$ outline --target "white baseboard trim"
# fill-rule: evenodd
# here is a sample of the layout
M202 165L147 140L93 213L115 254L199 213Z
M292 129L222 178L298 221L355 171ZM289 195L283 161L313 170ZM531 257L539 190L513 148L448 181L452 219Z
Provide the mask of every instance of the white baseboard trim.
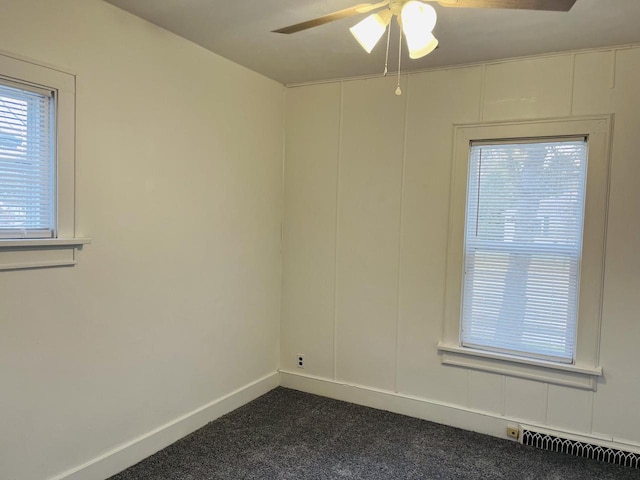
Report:
M384 410L501 438L506 438L506 425L531 424L521 419L504 417L486 412L469 409L461 406L356 384L350 384L327 378L281 370L257 380L115 448L83 464L50 478L49 480L103 480L135 464L223 415L228 413L280 386L374 408ZM603 435L572 432L541 425L532 425L536 429L550 432L555 435L587 441L614 448L640 453L640 445L620 439L616 439Z
M284 387L348 402L418 418L446 425L506 439L506 429L508 425L530 425L529 421L521 419L505 417L456 405L356 384L351 384L331 379L284 370L280 370L280 385ZM557 435L589 441L602 445L634 452L640 452L640 445L605 436L566 431L554 427L535 425L536 429L550 431Z
M274 372L169 422L81 465L53 477L49 480L103 480L133 465L216 419L263 395L279 385L279 372Z

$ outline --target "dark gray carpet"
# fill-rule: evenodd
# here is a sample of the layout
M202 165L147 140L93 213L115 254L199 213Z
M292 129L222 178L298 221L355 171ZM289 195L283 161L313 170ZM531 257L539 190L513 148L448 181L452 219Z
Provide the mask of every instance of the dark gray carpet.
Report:
M277 389L217 420L109 480L189 480L292 479L300 480L345 479L421 479L531 479L578 480L640 479L640 470L621 467L566 455L543 451L514 442L465 431L425 421L282 388Z

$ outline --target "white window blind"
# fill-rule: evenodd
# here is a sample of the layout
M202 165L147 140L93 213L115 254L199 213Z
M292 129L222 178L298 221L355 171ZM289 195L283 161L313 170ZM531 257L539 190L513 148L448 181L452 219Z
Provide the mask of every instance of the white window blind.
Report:
M587 141L583 138L538 141L472 143L470 151L465 234L465 265L462 301L461 344L466 347L566 363L574 363L586 177Z
M0 80L0 238L45 238L55 236L55 191L53 97L52 92L34 87Z

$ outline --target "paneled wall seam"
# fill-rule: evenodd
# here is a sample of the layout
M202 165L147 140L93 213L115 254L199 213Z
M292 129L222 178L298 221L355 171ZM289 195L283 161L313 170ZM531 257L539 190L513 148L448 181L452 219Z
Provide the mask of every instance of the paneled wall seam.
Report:
M398 258L397 283L396 294L397 308L395 336L395 359L394 382L394 392L398 393L398 387L400 347L401 302L402 257L402 250L403 214L405 189L406 167L407 141L408 131L407 127L408 123L408 113L410 101L411 89L411 76L407 76L407 90L404 103L403 138L400 189L400 198L398 228Z
M466 389L466 406L467 408L471 408L471 382L470 378L471 374L471 370L467 368L465 377Z
M481 90L480 94L479 111L479 120L480 122L484 121L484 111L485 99L486 77L486 72L487 66L483 64L481 71L481 84L480 86Z
M611 83L610 87L613 91L616 87L616 82L617 74L616 76L617 68L618 54L620 50L621 49L614 49L612 53L613 53L613 60L611 70Z
M73 145L74 163L73 167L74 171L73 184L74 199L73 206L74 215L73 218L73 231L77 233L78 221L78 187L77 182L78 170L78 159L77 136L77 120L78 116L77 97L75 94L73 99L74 107L74 120ZM77 75L73 74L74 92L78 92ZM74 249L73 253L74 261L78 250Z
M336 199L334 249L334 273L333 324L333 379L337 381L337 346L338 340L337 336L338 326L338 254L339 228L340 189L340 171L342 156L342 143L344 92L344 82L340 82L340 97L339 108L338 131L338 146L336 168Z
M571 84L570 96L571 100L569 108L569 116L573 116L574 112L575 94L575 83L576 63L576 59L577 55L573 53L572 58Z
M282 158L280 212L280 256L279 261L280 287L279 296L280 294L279 311L278 334L277 338L278 342L276 353L277 363L276 367L278 371L282 366L282 341L284 301L284 252L285 248L284 243L285 215L285 197L286 193L285 189L286 169L286 147L287 99L287 90L283 85L282 90L282 117L281 121L282 129Z
M544 421L545 425L549 425L549 395L550 385L547 383L545 386L546 391L545 400L545 410Z
M588 433L593 434L594 416L595 391L591 391L589 396L589 400L590 404L589 406L590 411L588 427Z

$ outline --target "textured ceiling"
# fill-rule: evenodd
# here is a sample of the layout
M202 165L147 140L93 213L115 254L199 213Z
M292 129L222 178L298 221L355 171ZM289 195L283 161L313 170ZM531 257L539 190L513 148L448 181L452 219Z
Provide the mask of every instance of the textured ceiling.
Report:
M371 54L365 53L347 30L362 17L348 18L291 35L274 34L272 30L352 6L363 0L239 0L223 2L218 0L105 0L115 5L198 44L220 55L284 84L295 84L329 79L380 74L384 68L385 40L381 41ZM439 17L434 33L440 42L440 47L433 53L419 60L409 60L407 53L403 48L402 71L463 64L544 53L607 46L640 43L640 0L578 0L570 12L447 8L434 4ZM398 54L398 26L394 24L389 63L391 72L397 70Z

